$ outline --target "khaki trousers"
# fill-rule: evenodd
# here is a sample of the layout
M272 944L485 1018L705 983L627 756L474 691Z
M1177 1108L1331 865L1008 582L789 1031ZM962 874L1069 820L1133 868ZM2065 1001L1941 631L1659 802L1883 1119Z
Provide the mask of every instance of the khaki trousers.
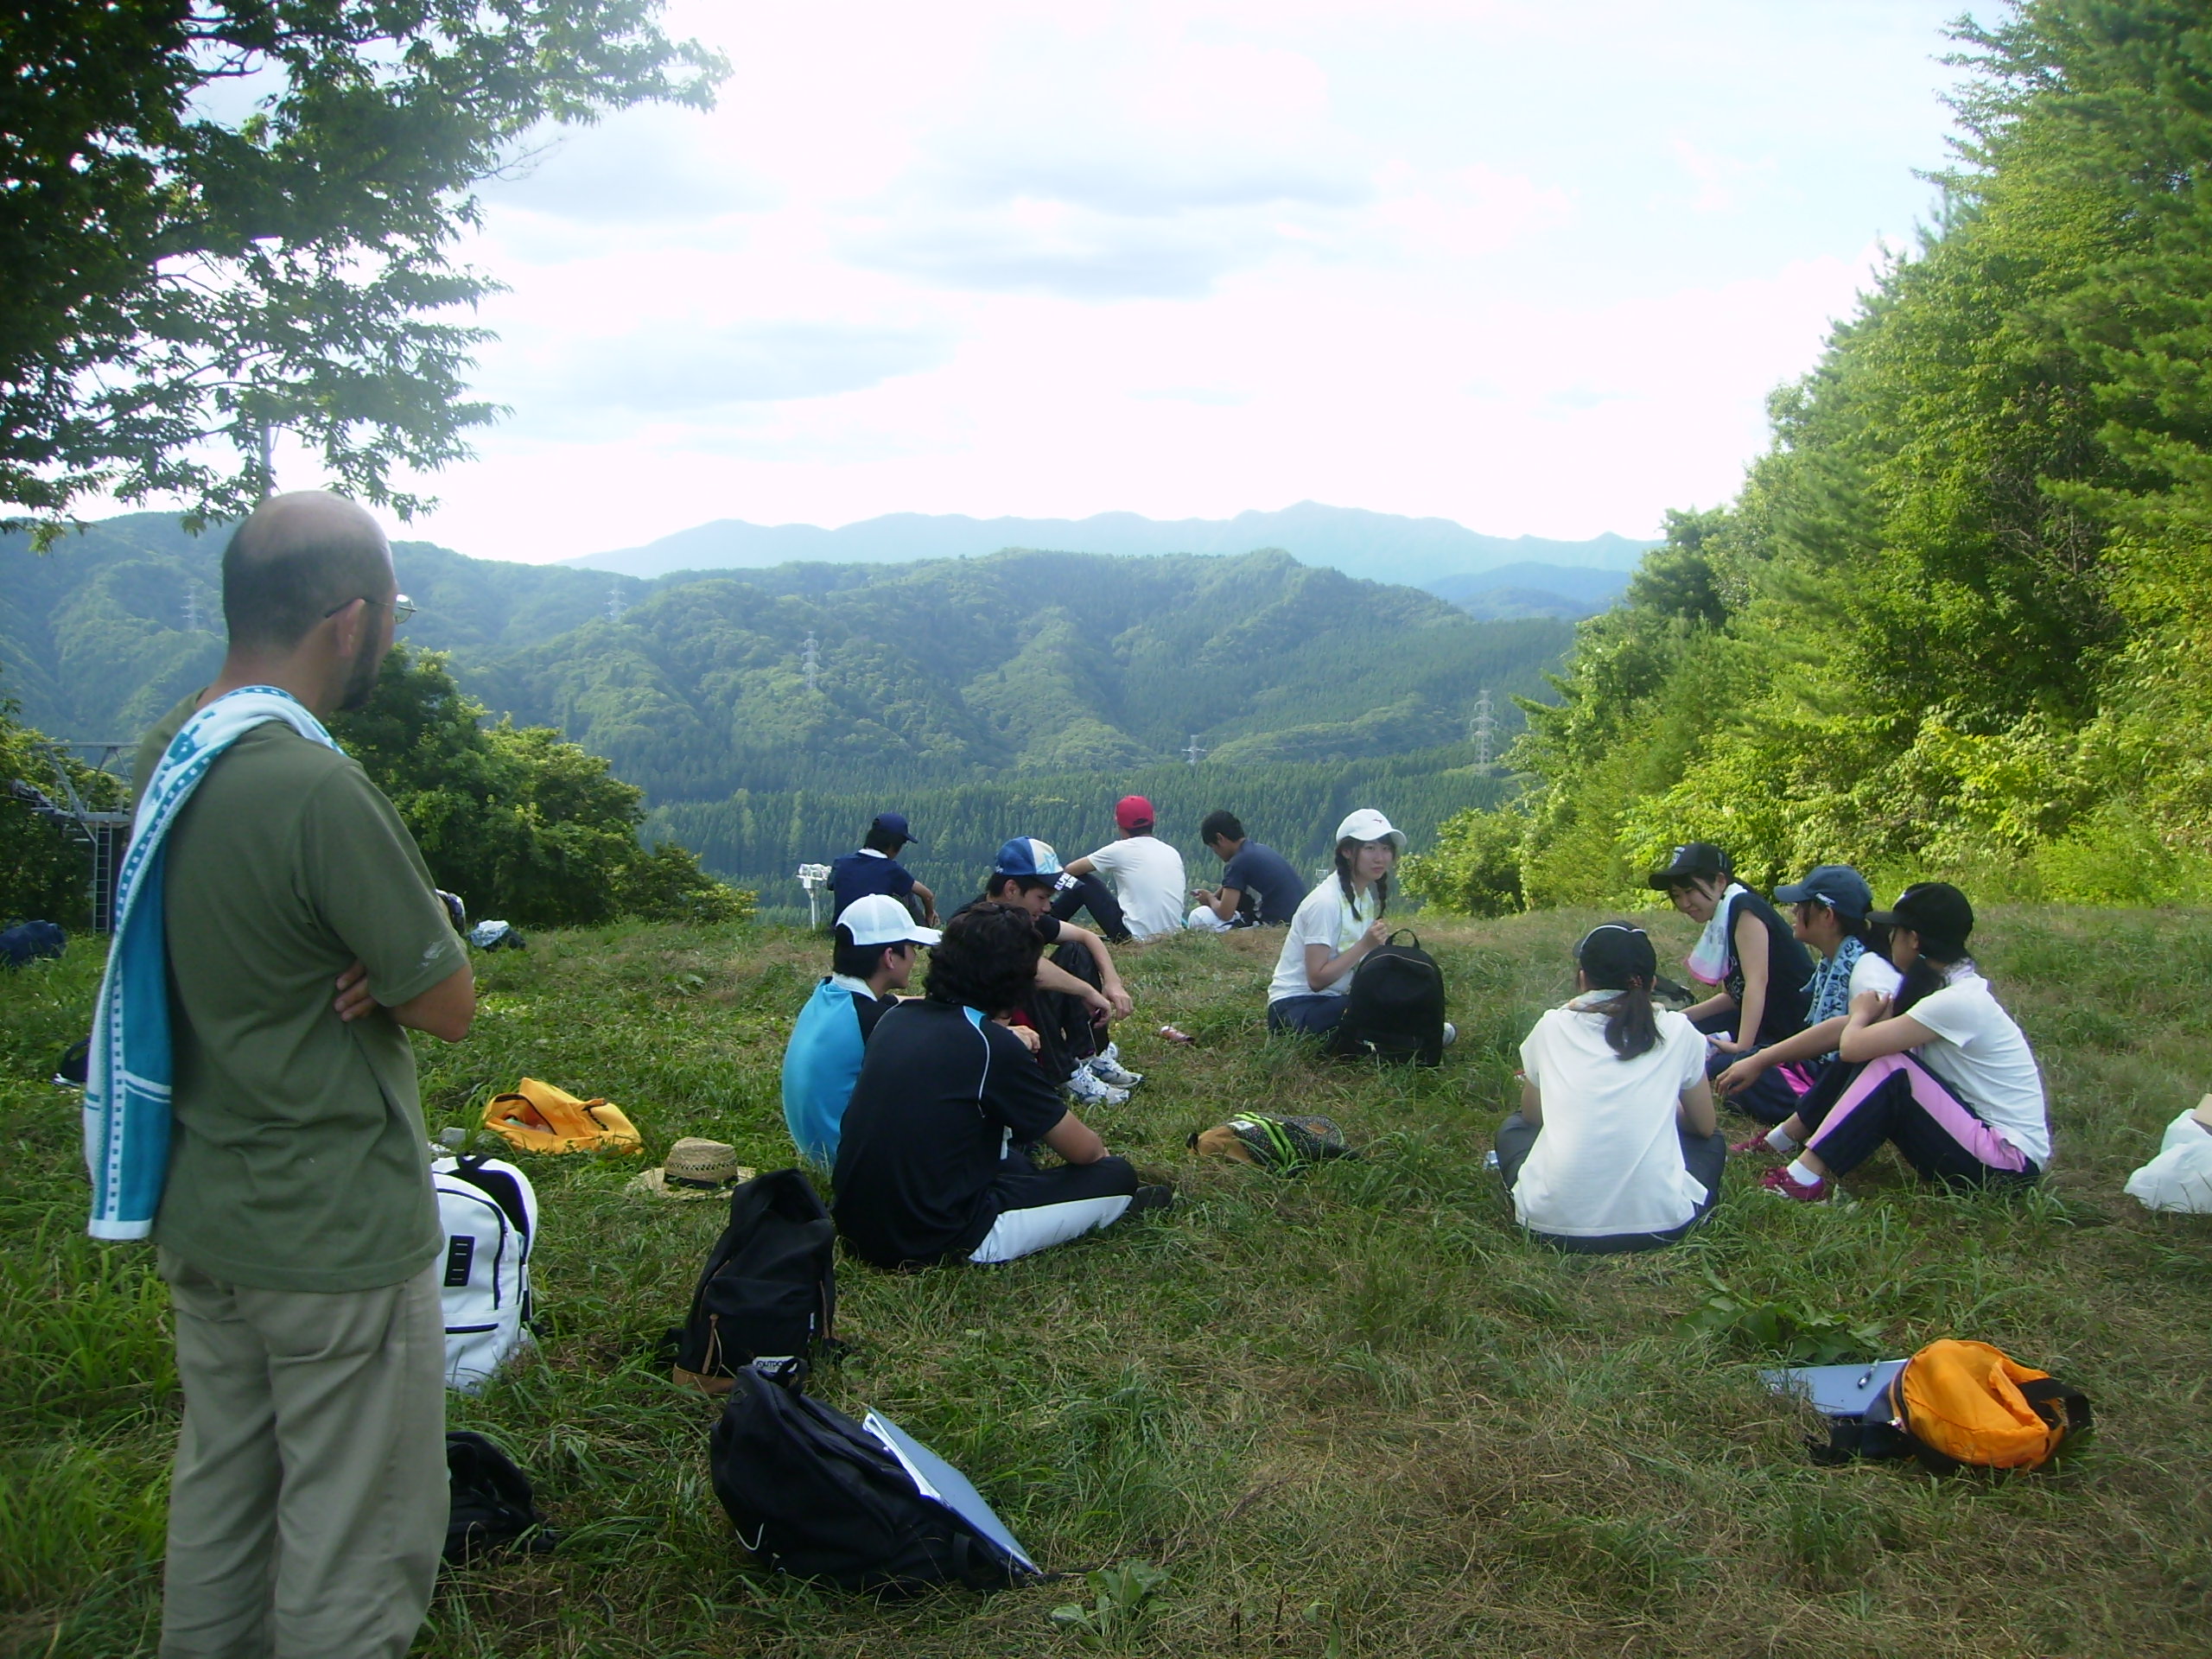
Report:
M403 1659L428 1610L446 1530L450 1503L444 1445L443 1335L437 1264L403 1283L372 1291L330 1294L268 1291L219 1281L162 1249L158 1270L172 1288L178 1370L187 1403L172 1478L160 1656L177 1659Z

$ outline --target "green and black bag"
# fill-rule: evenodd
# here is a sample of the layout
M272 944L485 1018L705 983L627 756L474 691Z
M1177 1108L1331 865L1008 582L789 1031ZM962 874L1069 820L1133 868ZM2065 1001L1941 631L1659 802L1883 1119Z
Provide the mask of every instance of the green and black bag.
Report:
M1340 1128L1327 1117L1316 1116L1281 1116L1244 1112L1217 1127L1190 1135L1185 1145L1201 1154L1251 1164L1281 1173L1296 1173L1325 1160L1354 1156Z

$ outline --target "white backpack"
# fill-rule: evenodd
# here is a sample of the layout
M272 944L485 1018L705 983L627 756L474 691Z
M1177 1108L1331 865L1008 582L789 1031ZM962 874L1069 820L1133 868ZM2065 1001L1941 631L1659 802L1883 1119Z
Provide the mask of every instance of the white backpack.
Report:
M531 1338L529 1261L539 1219L537 1197L527 1177L512 1164L478 1154L447 1155L434 1160L431 1172L446 1240L442 1282L448 1387L467 1393L479 1393L495 1370Z

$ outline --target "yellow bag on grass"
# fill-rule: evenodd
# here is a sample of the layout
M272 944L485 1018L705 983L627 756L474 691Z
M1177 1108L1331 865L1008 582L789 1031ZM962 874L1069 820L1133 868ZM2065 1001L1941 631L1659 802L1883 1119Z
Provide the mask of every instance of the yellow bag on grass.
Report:
M516 1092L497 1095L485 1108L484 1128L499 1135L518 1151L551 1154L592 1151L639 1154L644 1149L642 1136L621 1109L601 1098L582 1100L558 1087L524 1077Z

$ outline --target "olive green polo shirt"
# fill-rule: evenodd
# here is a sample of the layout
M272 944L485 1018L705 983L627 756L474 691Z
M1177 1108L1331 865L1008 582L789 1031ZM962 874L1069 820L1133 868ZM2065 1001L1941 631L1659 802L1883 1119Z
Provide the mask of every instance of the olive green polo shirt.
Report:
M243 734L212 766L168 830L164 889L171 993L174 1128L168 1173L153 1234L157 1242L209 1275L245 1286L287 1291L345 1292L386 1287L416 1274L442 1248L410 1039L388 1010L447 979L467 960L410 832L355 761L274 722ZM347 1024L333 1012L336 978L358 958L379 1007ZM163 720L140 750L142 782L193 709L189 697Z

